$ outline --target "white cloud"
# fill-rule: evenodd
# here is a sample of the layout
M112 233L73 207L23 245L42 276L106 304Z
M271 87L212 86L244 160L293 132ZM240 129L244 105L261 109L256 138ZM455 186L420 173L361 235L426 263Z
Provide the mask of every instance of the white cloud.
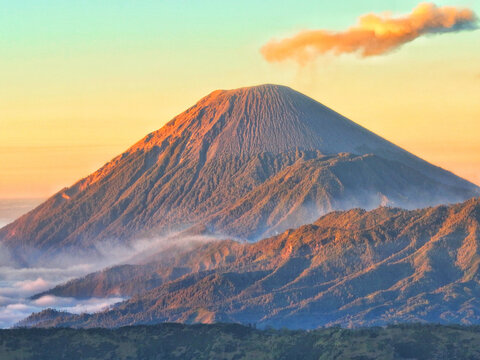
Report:
M34 305L35 304L42 307L50 307L54 306L58 304L58 300L57 297L49 295L45 295L34 301Z
M37 258L44 261L44 265L39 261L35 267L20 268L6 265L12 263L8 261L8 252L0 248L0 328L9 327L33 313L49 307L73 313L96 312L124 299L119 297L111 298L94 298L83 300L59 297L48 295L32 301L31 296L52 288L57 285L107 267L123 263L139 263L151 258L161 256L163 250L173 247L187 248L199 242L211 241L218 238L197 236L189 237L169 236L160 238L139 240L129 247L114 241L106 241L96 245L96 250L92 255L64 253L53 259L41 257L40 253L36 254Z
M6 306L6 309L9 310L18 310L20 311L29 309L29 306L28 306L24 304L18 303L20 304L10 304Z
M81 264L66 268L24 268L0 267L0 328L6 328L10 327L19 321L25 318L34 312L38 312L49 307L64 311L75 313L92 312L100 311L109 306L124 299L119 297L103 299L104 298L95 298L79 300L72 298L64 298L47 295L35 300L28 299L29 297L39 292L49 289L58 284L67 281L72 278L84 275L97 269L92 264Z

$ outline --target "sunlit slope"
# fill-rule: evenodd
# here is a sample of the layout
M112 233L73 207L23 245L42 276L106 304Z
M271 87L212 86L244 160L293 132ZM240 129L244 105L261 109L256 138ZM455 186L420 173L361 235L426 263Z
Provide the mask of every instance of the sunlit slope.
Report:
M381 325L398 321L422 321L446 323L480 323L480 280L479 276L480 202L478 198L458 204L410 211L393 208L381 208L368 212L358 209L327 214L316 222L255 243L239 243L231 241L219 241L197 246L171 257L161 256L145 264L128 267L115 267L71 282L41 295L49 295L83 297L119 294L134 297L105 312L91 315L33 316L24 324L45 326L114 327L124 325L165 322L236 322L299 328L314 328L325 325Z

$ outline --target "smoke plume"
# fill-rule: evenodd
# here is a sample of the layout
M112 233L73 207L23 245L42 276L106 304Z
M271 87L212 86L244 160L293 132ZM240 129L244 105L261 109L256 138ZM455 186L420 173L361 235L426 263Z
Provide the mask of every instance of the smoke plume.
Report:
M327 53L338 55L349 53L356 53L363 57L368 57L382 55L398 48L404 44L414 40L422 35L455 32L465 30L472 30L477 28L477 18L474 12L468 8L439 7L431 3L420 3L410 14L400 17L392 17L388 14L377 15L373 14L367 14L360 17L357 24L345 31L339 32L324 30L309 30L303 31L292 37L279 40L272 40L262 47L261 52L268 62L277 62L292 59L303 65L312 60L319 55Z

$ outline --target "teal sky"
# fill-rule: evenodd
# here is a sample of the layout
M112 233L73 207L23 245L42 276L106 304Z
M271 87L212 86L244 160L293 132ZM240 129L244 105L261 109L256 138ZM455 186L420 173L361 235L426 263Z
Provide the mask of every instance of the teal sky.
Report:
M352 25L360 14L371 12L409 13L419 1L389 1L369 0L341 2L337 1L271 1L237 1L201 0L131 1L107 0L103 1L1 0L0 23L0 75L5 79L0 86L1 96L37 92L40 87L45 95L66 91L97 91L117 85L134 90L154 89L162 92L185 88L190 81L190 88L201 88L202 94L205 90L216 89L218 85L235 86L237 79L231 75L242 71L247 84L283 77L277 74L257 75L266 72L279 72L263 62L258 51L259 47L271 38L292 34L301 29L323 28L333 30L340 30ZM472 50L472 34L461 34L453 39L450 35L445 41L455 41L457 52L466 51L480 53L480 49ZM437 5L463 6L472 8L480 14L480 1L436 1ZM249 73L254 73L254 79L249 80Z
M303 29L342 30L355 24L357 18L363 14L389 11L395 14L409 13L419 1L298 1L220 1L216 0L112 1L0 0L0 162L6 164L0 176L0 197L45 196L89 173L150 131L157 129L172 117L217 88L233 88L264 83L278 83L290 86L320 101L390 140L427 159L480 183L480 159L472 160L472 151L480 150L476 134L480 111L480 40L479 31L423 37L390 54L370 59L359 59L353 56L322 58L307 68L300 68L294 63L269 64L261 56L259 48L270 39L292 35ZM435 1L437 5L469 7L480 15L480 0L470 1ZM35 184L18 178L23 178L42 179ZM447 145L455 149L446 153ZM453 117L457 126L452 129ZM408 130L414 124L416 131Z

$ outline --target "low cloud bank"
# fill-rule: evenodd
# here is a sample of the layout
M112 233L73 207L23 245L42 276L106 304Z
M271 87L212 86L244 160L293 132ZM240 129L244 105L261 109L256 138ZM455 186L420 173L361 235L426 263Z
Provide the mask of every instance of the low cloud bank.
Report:
M54 308L58 310L76 314L87 313L91 313L101 311L120 301L125 300L122 298L110 298L106 299L98 298L93 298L86 300L78 300L71 298L57 298L49 295L48 301L43 299L43 297L34 301L22 300L21 302L13 303L4 306L0 306L0 328L9 328L33 313L42 311L47 308Z
M48 258L45 254L35 253L38 258L36 264L30 267L22 267L15 263L8 254L7 248L0 249L0 278L0 328L8 328L34 312L38 312L46 308L52 308L73 313L97 312L125 299L120 297L80 299L66 298L46 295L34 300L29 298L34 295L45 291L65 282L114 265L129 263L142 263L155 260L159 261L162 257L172 255L175 251L186 250L200 242L212 241L218 239L214 237L199 236L171 235L171 236L140 240L134 242L130 245L121 244L117 241L105 241L98 244L87 252L81 254L72 252L64 252Z
M29 297L37 293L48 289L57 284L68 280L77 276L83 275L91 269L91 265L75 266L71 268L31 268L17 269L9 267L0 267L0 328L8 328L28 316L33 312L37 312L49 307L73 313L94 312L102 310L124 299L119 297L105 299L91 298L92 299L79 300L71 298L62 298L48 295L35 300L30 300Z
M423 35L449 33L477 29L477 16L471 9L446 6L439 7L432 3L420 3L410 14L398 17L393 17L389 14L367 14L360 17L357 24L344 31L312 30L303 31L289 38L270 41L261 48L261 53L268 62L278 62L291 59L303 65L313 60L318 56L327 53L338 55L349 53L356 53L363 57L383 55Z

